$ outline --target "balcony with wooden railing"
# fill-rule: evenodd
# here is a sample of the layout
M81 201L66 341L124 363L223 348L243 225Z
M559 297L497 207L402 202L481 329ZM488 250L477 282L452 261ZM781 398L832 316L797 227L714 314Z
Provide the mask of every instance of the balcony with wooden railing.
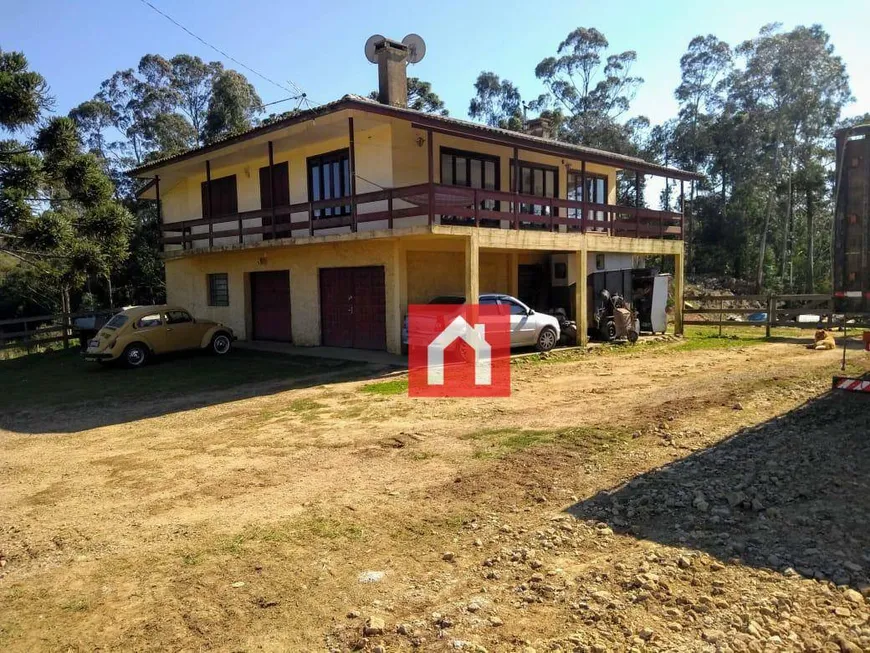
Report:
M162 227L164 245L196 249L234 242L242 243L291 237L300 238L344 230L398 229L404 226L424 224L461 225L470 227L597 234L615 237L679 240L683 239L683 213L528 195L501 191L424 183L398 188L390 188L338 198L298 203L219 216L166 223Z

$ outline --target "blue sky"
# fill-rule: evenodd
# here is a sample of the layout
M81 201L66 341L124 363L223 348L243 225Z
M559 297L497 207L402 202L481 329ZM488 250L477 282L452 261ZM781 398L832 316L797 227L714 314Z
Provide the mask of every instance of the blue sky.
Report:
M568 32L579 25L601 29L615 51L634 49L639 57L634 73L646 79L632 106L632 115L644 114L657 123L676 113L673 91L679 80L679 59L693 35L711 33L733 44L753 36L764 23L781 22L788 28L798 24L821 23L831 35L837 52L847 63L856 100L847 110L848 115L870 110L870 76L866 75L866 38L861 35L870 18L870 2L845 0L830 4L797 0L706 2L622 1L609 5L599 2L493 2L473 0L351 2L336 0L331 2L191 0L151 0L156 6L242 62L287 86L287 79L302 87L315 102L327 102L349 92L364 94L377 87L377 69L363 57L363 43L373 32L399 39L411 31L421 34L428 44L427 56L408 73L431 81L453 115L465 118L474 80L481 70L491 70L513 81L530 100L542 90L532 71L541 59L552 54ZM170 55L185 52L210 60L222 58L137 0L89 0L85 2L34 0L24 3L7 0L0 13L0 49L25 51L33 67L48 79L57 102L56 111L64 112L95 94L101 81L120 68L133 67L144 53ZM287 92L244 70L266 102L286 98ZM239 67L224 59L227 67Z

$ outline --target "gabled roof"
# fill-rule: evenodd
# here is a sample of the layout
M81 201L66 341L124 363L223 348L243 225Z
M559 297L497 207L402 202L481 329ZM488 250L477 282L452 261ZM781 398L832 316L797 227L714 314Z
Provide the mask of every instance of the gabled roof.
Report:
M224 138L211 144L144 164L128 171L129 176L140 177L177 163L247 140L281 130L287 127L346 109L352 109L389 116L410 121L416 127L440 132L473 137L491 142L547 153L567 156L596 163L679 179L689 180L703 178L699 174L648 162L639 158L494 127L460 119L426 113L407 108L385 105L370 99L354 95L345 95L341 99L299 112L289 117Z

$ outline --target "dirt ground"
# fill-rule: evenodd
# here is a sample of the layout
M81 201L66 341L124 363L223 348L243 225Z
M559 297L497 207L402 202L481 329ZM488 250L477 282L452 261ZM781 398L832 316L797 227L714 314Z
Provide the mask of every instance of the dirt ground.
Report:
M333 381L282 391L253 385L192 395L169 405L90 407L86 404L0 417L0 649L7 651L61 650L380 651L694 651L870 651L870 397L827 393L841 354L784 343L694 349L673 342L620 354L604 352L524 359L513 367L512 397L501 399L408 399L398 381ZM856 351L851 365L870 370L868 359Z

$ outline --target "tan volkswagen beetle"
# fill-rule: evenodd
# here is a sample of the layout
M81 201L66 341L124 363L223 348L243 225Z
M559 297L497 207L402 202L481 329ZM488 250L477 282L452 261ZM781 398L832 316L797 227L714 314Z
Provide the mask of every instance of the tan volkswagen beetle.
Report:
M131 307L113 316L88 343L83 357L87 360L105 362L119 361L130 367L142 367L152 355L195 349L208 350L217 355L230 353L235 336L229 327L213 321L196 319L184 308L166 305Z

